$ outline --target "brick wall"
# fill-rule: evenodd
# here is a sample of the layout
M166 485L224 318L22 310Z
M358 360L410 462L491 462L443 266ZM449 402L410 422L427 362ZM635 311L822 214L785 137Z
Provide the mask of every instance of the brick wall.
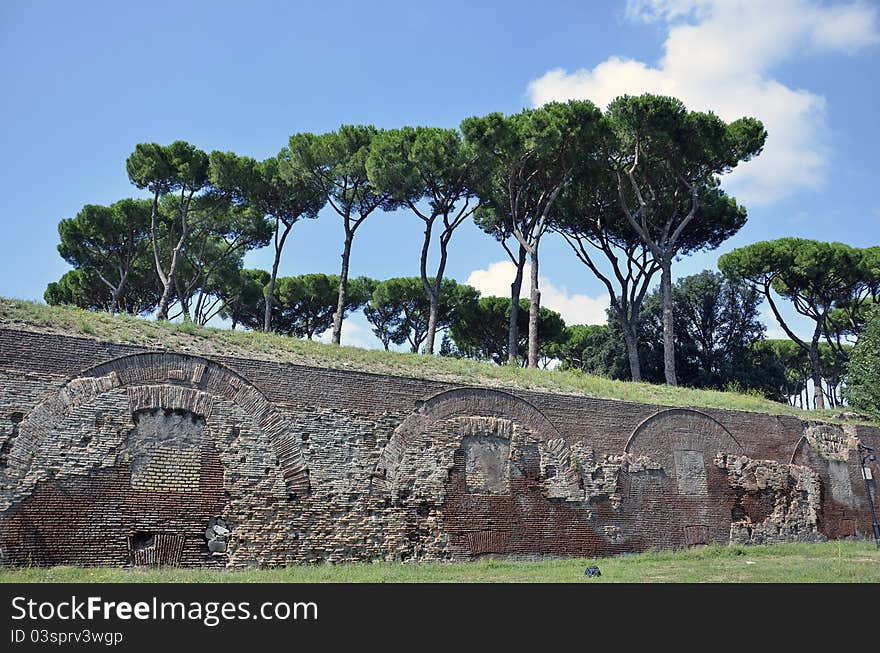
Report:
M880 447L880 432L876 427L833 425L739 411L670 408L549 393L464 387L439 382L192 353L157 352L85 338L0 329L0 563L45 564L265 566L317 561L467 559L482 556L590 556L727 541L751 543L865 536L871 531L867 499L855 448L860 440ZM230 534L212 532L213 523L225 523Z

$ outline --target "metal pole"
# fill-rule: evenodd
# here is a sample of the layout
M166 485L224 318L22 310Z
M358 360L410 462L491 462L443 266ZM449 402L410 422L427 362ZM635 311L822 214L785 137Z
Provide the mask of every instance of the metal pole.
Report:
M872 528L876 546L880 549L880 527L875 510L871 488L871 483L868 478L866 463L870 460L877 460L871 447L858 443L858 451L862 473L871 514L872 522Z

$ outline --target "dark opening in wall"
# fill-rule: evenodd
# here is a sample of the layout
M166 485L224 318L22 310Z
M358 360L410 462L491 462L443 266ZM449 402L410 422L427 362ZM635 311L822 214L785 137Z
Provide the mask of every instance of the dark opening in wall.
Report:
M755 492L749 492L742 498L742 503L745 513L751 520L755 524L763 522L773 513L776 505L776 493L771 489L765 489Z
M151 533L143 531L133 534L130 538L130 547L132 551L141 551L149 547L152 547L154 543L154 535Z

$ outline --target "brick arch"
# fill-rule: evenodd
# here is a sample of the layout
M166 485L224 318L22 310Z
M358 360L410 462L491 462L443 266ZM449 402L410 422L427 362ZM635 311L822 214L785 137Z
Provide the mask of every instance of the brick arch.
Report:
M669 446L670 451L675 446L688 446L702 449L707 445L714 446L719 451L734 453L742 453L743 447L724 425L709 415L700 411L684 408L673 408L659 411L645 419L634 429L627 441L624 451L628 454L638 454L643 444L652 439L659 439Z
M242 408L267 436L274 450L288 490L298 494L307 493L309 488L308 471L299 443L289 431L287 422L262 393L245 378L230 368L204 357L166 352L134 353L110 360L83 371L43 399L25 418L20 427L20 433L9 456L9 471L22 476L30 466L31 454L43 436L51 431L56 424L79 406L106 392L123 388L127 390L132 413L141 408L162 406L167 408L184 409L206 417L210 414L213 396L223 397Z
M625 446L624 452L636 459L645 458L651 465L647 474L631 473L622 476L621 493L628 510L633 511L634 522L627 526L627 535L661 548L672 548L714 542L724 543L730 541L730 526L736 499L729 487L728 473L714 464L716 454L721 452L737 456L743 454L743 447L724 425L706 413L688 408L660 409L641 422L632 432Z
M415 440L436 422L456 417L477 416L503 418L528 427L541 440L548 443L552 442L558 447L567 447L562 434L543 412L526 400L504 391L481 388L456 388L438 393L417 405L416 411L411 414L397 427L377 462L370 487L387 490L390 480L394 478L406 451Z

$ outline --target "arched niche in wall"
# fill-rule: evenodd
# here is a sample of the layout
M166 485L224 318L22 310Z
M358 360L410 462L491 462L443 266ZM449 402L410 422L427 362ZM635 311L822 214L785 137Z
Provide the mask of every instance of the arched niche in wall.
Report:
M667 474L675 478L679 494L686 495L703 495L707 492L705 466L711 463L715 453L742 453L742 446L732 434L719 422L707 414L691 409L676 408L663 410L643 420L629 437L624 452L637 456L645 456L660 464Z
M298 440L289 432L287 422L262 393L243 377L227 367L203 357L165 352L152 352L125 356L108 361L82 372L45 397L21 422L18 435L8 455L6 473L11 480L24 478L40 448L41 439L50 436L60 423L103 394L124 389L127 394L130 414L136 422L149 422L155 419L173 420L173 412L206 420L212 413L215 397L227 400L242 410L266 436L271 445L289 494L300 495L309 492L308 470ZM159 418L156 411L168 411L169 415Z
M858 425L842 425L807 423L804 430L804 435L799 439L791 457L791 464L808 467L818 474L822 490L821 508L818 515L818 529L821 534L831 539L861 536L870 536L872 532L870 511L857 447L860 442L875 449L875 454L880 453L880 437L867 429L860 429ZM877 478L880 473L880 464L876 461L867 461L876 511L880 511L880 498L877 494Z
M371 482L371 494L391 493L403 479L399 478L401 464L408 450L422 437L440 423L449 423L449 431L442 436L455 439L454 445L460 455L486 469L498 467L510 453L511 437L515 426L524 427L532 438L546 445L545 455L561 459L566 456L568 448L562 435L551 421L531 403L508 392L481 388L457 388L438 393L418 405L415 411L396 428L378 461ZM481 481L475 477L472 490L477 491L482 484L485 493L498 493L503 490L505 470ZM571 476L571 482L577 485L577 478L573 471L560 460L559 473Z
M732 516L733 501L724 499L730 492L724 473L712 464L716 453L740 454L744 451L738 440L716 419L700 411L682 408L662 410L647 418L634 429L625 446L625 452L636 457L644 457L661 467L662 474L629 474L624 505L637 522L630 527L653 546L678 546L708 543L712 541L726 541Z
M430 546L433 556L468 558L490 555L522 555L574 551L593 546L600 537L584 506L584 492L571 447L555 425L531 402L504 391L480 388L459 388L441 392L420 403L393 433L378 460L371 479L372 499L382 499L409 513L410 524L428 524L434 536L427 541L420 526L409 529L401 556L418 556L420 547Z

